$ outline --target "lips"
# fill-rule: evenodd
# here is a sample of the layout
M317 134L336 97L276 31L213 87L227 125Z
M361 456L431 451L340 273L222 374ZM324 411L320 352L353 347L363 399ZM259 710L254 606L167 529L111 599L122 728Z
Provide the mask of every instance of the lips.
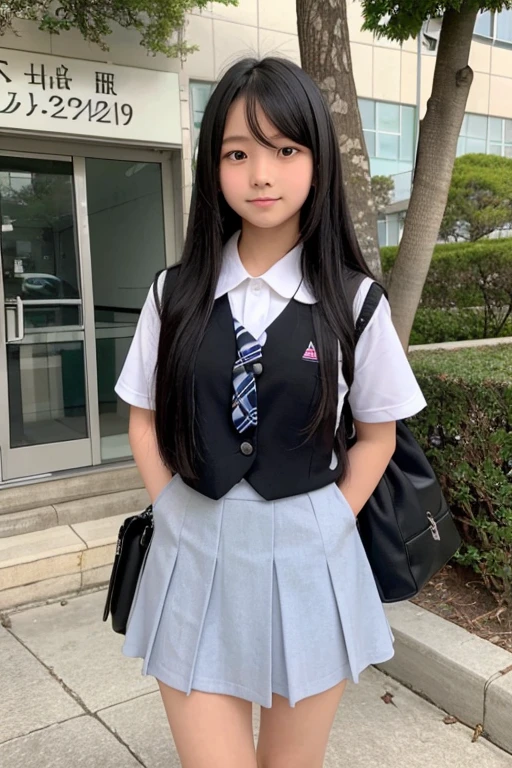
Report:
M271 206L279 200L279 198L258 198L248 201L258 207L267 207Z

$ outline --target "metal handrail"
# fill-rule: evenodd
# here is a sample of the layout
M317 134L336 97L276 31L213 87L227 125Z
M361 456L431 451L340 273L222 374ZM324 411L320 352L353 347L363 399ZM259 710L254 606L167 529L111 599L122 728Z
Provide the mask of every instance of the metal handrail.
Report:
M44 300L22 299L23 305L34 306L79 306L83 303L81 299L50 299Z

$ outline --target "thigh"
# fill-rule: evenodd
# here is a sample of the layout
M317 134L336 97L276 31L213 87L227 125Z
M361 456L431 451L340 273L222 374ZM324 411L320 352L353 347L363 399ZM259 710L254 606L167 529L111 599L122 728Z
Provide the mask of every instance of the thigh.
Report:
M339 684L319 694L300 700L294 708L290 707L288 700L276 694L273 695L272 708L261 708L259 737L257 747L258 768L322 768L328 740L336 712L347 682L345 679Z
M252 721L252 703L233 696L203 692L192 690L189 696L184 693L157 681L178 754L183 768L257 768L255 754Z

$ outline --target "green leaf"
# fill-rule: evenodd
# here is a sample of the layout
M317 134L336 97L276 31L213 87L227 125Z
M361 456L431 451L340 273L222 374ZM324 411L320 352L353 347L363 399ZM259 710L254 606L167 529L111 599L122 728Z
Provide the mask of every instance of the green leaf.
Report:
M50 4L45 0L34 2L27 0L16 0L16 2L2 4L2 11L0 15L0 34L13 27L15 19L27 19L37 22L41 30L56 34L74 28L78 29L84 39L99 46L103 50L108 50L106 39L112 32L112 25L117 24L128 29L134 29L140 33L140 44L153 54L161 53L169 57L183 57L199 48L180 38L184 28L186 13L195 10L202 10L210 5L209 0L115 0L111 2L104 0L92 3L81 0L60 0L55 4ZM238 0L215 0L220 4L238 6Z
M374 32L378 36L401 42L418 35L424 22L431 18L441 17L447 10L460 11L464 0L451 0L451 2L436 2L436 0L400 0L396 3L392 0L362 0L362 7L364 19L363 29ZM512 0L490 0L484 2L474 1L475 9L482 10L498 11L512 8Z

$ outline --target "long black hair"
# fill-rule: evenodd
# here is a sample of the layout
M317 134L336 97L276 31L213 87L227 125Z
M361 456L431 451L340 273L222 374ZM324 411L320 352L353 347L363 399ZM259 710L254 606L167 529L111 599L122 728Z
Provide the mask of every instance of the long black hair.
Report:
M372 276L362 257L349 213L344 190L339 147L328 107L318 87L300 67L285 59L269 57L261 60L246 58L235 63L224 75L216 86L205 109L200 132L195 179L188 226L177 284L170 299L164 294L161 313L161 326L156 373L156 433L161 458L172 472L195 478L197 453L194 420L194 376L195 358L212 311L224 244L242 225L241 219L227 203L219 188L219 167L226 117L233 102L241 97L245 99L246 119L251 133L263 146L273 146L262 132L256 117L258 106L281 134L311 150L314 164L314 183L301 210L299 242L303 243L302 268L304 279L319 302L312 307L322 383L319 403L309 429L311 434L326 424L334 424L338 400L337 379L338 340L341 347L344 377L351 384L354 370L354 321L345 290L344 267ZM347 461L342 423L335 442L340 478L345 474Z

